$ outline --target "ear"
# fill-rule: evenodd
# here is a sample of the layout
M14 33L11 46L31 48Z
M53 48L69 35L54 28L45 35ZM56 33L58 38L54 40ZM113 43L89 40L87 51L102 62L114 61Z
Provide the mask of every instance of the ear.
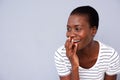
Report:
M97 31L96 26L95 26L91 28L93 30L91 30L93 37L96 35Z

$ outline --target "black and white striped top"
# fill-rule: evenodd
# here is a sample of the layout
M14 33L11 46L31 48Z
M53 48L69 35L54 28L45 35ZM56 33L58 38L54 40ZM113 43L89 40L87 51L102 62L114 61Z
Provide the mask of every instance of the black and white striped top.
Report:
M119 71L120 73L120 59L118 54L114 49L110 47L105 45L102 43L98 41L99 43L99 51L98 58L95 64L95 65L88 69L87 69L80 67L79 68L80 80L103 80L104 78L104 74L106 73L108 75L113 75L118 73ZM69 60L66 55L66 51L64 46L60 47L55 53L55 57L54 55L56 67L58 72L59 76L65 76L69 74L70 74L71 69L71 65Z

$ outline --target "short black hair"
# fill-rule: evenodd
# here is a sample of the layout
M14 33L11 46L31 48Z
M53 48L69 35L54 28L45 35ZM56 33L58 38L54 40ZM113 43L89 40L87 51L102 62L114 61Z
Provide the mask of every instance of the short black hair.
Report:
M92 27L96 27L96 29L98 29L99 21L99 17L98 13L93 7L89 6L82 6L75 8L71 13L70 15L79 15L83 14L88 15L89 20L91 28Z

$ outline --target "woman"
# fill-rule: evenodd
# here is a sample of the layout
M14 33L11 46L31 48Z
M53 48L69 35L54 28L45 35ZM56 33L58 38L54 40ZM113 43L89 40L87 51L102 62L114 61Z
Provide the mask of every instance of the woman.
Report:
M89 6L82 6L73 10L70 15L68 19L67 26L67 31L66 33L67 39L64 46L60 47L55 53L55 61L57 70L60 77L60 80L116 80L117 74L119 71L120 73L120 61L118 53L111 47L108 46L104 44L99 41L94 40L94 37L98 29L99 19L99 17L97 11L93 8Z

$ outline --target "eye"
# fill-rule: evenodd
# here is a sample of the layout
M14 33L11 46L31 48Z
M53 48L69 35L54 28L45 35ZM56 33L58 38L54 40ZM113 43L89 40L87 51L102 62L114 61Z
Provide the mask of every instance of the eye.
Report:
M75 29L77 32L81 30L81 28L80 27L76 27Z
M67 27L67 30L68 32L72 30L71 29L70 27Z

